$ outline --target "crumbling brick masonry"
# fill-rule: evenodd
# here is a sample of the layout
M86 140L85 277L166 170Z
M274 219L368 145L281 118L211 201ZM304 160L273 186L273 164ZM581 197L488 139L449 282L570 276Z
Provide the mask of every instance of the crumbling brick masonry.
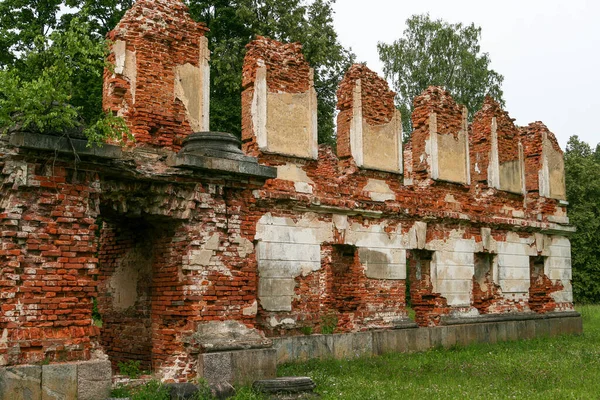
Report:
M521 128L489 97L469 125L466 111L442 88L430 87L415 99L412 138L403 146L400 116L386 82L363 65L352 65L338 88L337 152L316 142L316 99L312 73L299 44L283 44L261 36L248 45L243 71L242 138L208 132L208 58L203 25L192 21L179 0L139 0L111 34L113 68L105 72L104 106L124 117L135 139L122 148L108 144L99 149L87 148L82 140L23 132L2 138L0 174L0 375L23 364L110 361L114 370L119 362L136 360L166 381L186 381L198 375L216 376L211 364L217 355L239 361L240 350L253 351L253 357L306 357L298 348L284 348L286 337L333 332L338 333L415 331L455 326L548 318L565 321L554 333L579 331L572 301L569 233L573 232L566 214L563 154L551 132L540 122ZM259 368L247 368L259 375L273 372L268 360ZM383 340L379 349L407 349ZM227 379L243 381L251 376L232 374ZM337 348L335 356L348 355Z

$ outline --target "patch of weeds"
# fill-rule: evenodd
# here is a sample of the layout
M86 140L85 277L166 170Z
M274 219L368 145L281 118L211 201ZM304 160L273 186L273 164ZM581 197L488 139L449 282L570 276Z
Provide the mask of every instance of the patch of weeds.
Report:
M338 316L334 313L328 313L330 314L326 314L321 317L321 333L324 334L333 334L337 326L338 320Z
M215 397L212 394L210 387L207 381L203 378L199 378L197 382L198 391L194 398L196 400L211 400Z
M119 373L132 379L137 379L141 375L140 366L140 360L130 360L125 362L118 362Z
M94 297L92 297L92 320L94 325L100 328L103 326L103 323L101 315L99 311L98 306L97 299Z
M408 317L410 320L415 321L416 319L416 313L414 309L408 305L406 306Z
M305 335L311 335L313 331L313 328L310 326L304 326L300 328L302 333Z
M245 386L240 388L235 388L237 389L236 394L233 398L235 400L263 400L268 398L263 394L255 390L249 386Z
M129 398L131 394L131 389L125 386L121 385L111 390L110 397L115 398Z
M146 384L138 387L132 390L130 396L131 400L170 400L170 393L169 389L160 382L161 381L153 380Z

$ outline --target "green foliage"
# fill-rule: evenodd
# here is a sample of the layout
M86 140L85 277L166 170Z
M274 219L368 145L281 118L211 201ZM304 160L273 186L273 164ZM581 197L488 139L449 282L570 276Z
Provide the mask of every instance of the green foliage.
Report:
M321 333L324 334L333 334L337 326L338 320L337 314L332 312L321 316Z
M114 28L121 19L127 10L131 8L134 2L131 0L102 0L98 1L86 0L66 0L66 5L70 7L77 8L81 10L80 14L86 15L93 32L100 37L105 37L108 32Z
M593 151L587 143L580 141L577 136L572 136L568 142L565 154L565 172L568 206L569 221L578 229L571 239L572 254L573 292L575 301L579 303L596 303L600 302L600 239L600 146Z
M20 65L18 54L31 52L38 48L38 38L45 37L54 29L58 28L60 24L58 13L62 1L51 0L47 1L15 0L4 0L0 2L0 69L7 66Z
M305 326L301 327L301 332L305 335L311 335L313 331L313 327L309 326Z
M152 380L146 384L132 390L130 396L131 400L170 400L170 392L167 387L163 385L160 381Z
M197 383L198 391L194 399L197 400L210 400L214 398L211 391L210 387L207 381L203 378L199 378Z
M122 118L102 113L102 77L105 65L105 57L108 48L106 42L93 36L89 24L85 22L85 18L72 18L65 30L55 30L50 35L35 37L33 48L24 52L16 64L0 71L0 132L15 129L54 134L86 134L92 143L101 143L107 139L119 140L129 133Z
M26 123L28 127L41 131L67 131L71 129L83 130L92 142L100 143L107 138L120 139L126 132L124 123L119 118L112 116L105 117L101 110L102 76L105 46L102 39L108 31L114 28L125 12L133 5L133 0L71 0L40 3L29 0L5 0L0 5L0 68L10 69L10 73L1 77L2 93L12 93L0 100L4 113L0 126L5 128ZM334 144L335 91L344 73L355 57L340 44L333 26L332 5L335 0L314 0L307 4L301 0L189 0L190 11L197 20L205 22L211 30L207 35L212 53L211 72L211 129L241 134L241 73L246 44L257 35L265 35L281 41L299 41L303 43L305 56L315 70L315 88L318 94L318 134L320 143ZM78 11L57 17L60 6L71 6ZM20 121L6 122L16 115Z
M113 398L127 398L129 397L131 393L131 389L125 386L121 385L120 385L113 389L112 390L110 396Z
M402 37L391 44L379 43L378 50L386 78L392 81L394 89L397 93L397 105L401 111L405 138L412 132L411 114L413 109L413 100L431 85L445 87L452 95L457 102L466 106L471 115L481 108L485 96L489 94L503 105L501 85L504 77L491 69L489 54L481 53L479 42L481 35L481 28L474 25L451 24L439 19L434 21L426 14L412 16L406 21L407 27Z
M278 376L310 376L317 385L316 391L320 394L322 399L535 399L595 399L600 391L600 306L586 306L578 309L584 317L584 334L492 344L476 344L465 347L456 346L450 351L441 348L419 353L392 353L383 356L353 360L313 360L303 363L283 365L278 368Z
M128 377L132 379L137 379L141 375L140 364L139 360L131 360L124 362L118 362L117 366L120 374Z
M303 52L307 60L315 70L315 86L318 96L318 137L320 143L334 144L335 140L334 128L335 96L337 86L345 71L354 60L354 55L342 47L333 28L332 5L335 0L315 0L306 5L302 0L240 0L233 2L226 0L189 0L190 11L195 19L206 23L210 31L207 35L211 52L211 129L229 132L240 135L241 121L241 74L246 45L257 35L267 36L280 41L289 42L300 41L303 45Z

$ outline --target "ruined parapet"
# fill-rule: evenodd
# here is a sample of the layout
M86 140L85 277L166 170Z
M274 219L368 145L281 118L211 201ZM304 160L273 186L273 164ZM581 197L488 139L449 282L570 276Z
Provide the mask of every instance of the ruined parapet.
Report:
M403 172L402 149L402 129L400 113L394 106L394 92L390 91L387 82L364 65L354 63L346 73L340 84L337 94L338 99L337 108L340 111L337 118L337 151L340 158L352 157L357 166L365 168L399 173Z
M298 43L286 44L260 36L246 46L247 50L244 62L242 84L243 88L242 99L242 138L246 152L254 155L258 152L278 154L309 159L316 159L318 154L317 139L317 101L313 81L313 71L302 54L302 46Z
M210 55L204 35L207 30L204 24L193 21L189 15L186 6L180 0L140 0L128 11L114 30L107 37L113 42L109 60L114 67L105 71L103 108L113 111L124 118L134 137L136 145L147 144L178 150L183 139L192 133L209 130L209 84L210 72L208 63Z
M421 179L427 178L469 185L471 180L470 175L469 147L467 129L467 112L466 108L457 104L448 92L439 87L431 86L414 100L414 110L412 115L413 131L411 140L413 155L413 170L414 176Z
M518 194L525 194L523 146L520 141L520 133L518 127L514 125L513 120L500 106L497 102L490 97L486 97L482 109L475 114L472 126L471 146L472 174L474 180L478 182L486 182L489 187Z
M521 139L524 147L525 161L525 179L527 192L539 192L540 197L546 197L561 200L566 200L566 191L563 153L553 133L541 122L534 122L525 127L521 128Z

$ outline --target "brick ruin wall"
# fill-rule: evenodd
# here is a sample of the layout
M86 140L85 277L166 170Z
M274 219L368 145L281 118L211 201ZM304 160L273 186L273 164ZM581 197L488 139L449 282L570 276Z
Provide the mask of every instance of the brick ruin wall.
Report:
M39 150L28 150L4 142L1 160L0 255L0 366L32 363L88 360L108 356L115 368L119 361L138 360L168 380L185 380L195 377L198 349L190 337L204 322L236 320L272 336L393 328L409 321L410 306L418 326L442 325L444 318L513 312L540 313L571 310L569 229L565 202L537 194L544 132L554 146L556 138L538 123L522 128L517 136L509 117L489 100L468 130L475 155L487 143L490 114L498 119L499 146L515 149L508 136L523 142L527 193L518 195L488 187L483 176L475 174L471 185L431 179L426 153L431 113L436 112L437 135L454 135L464 128L463 109L441 88L431 87L415 100L414 131L404 161L413 164L404 174L354 167L327 146L319 146L316 159L263 152L257 147L253 124L253 85L260 58L267 68L267 90L295 94L310 90L310 71L298 44L285 45L263 37L249 44L243 72L244 90L242 100L244 150L261 164L277 169L277 178L266 178L207 169L198 172L174 167L163 154L178 150L177 140L191 131L172 115L146 109L141 99L164 89L164 99L173 99L172 87L158 79L136 89L137 111L123 114L137 137L137 148L126 149L120 159L105 161L84 157L79 163ZM354 66L339 89L341 114L348 111L354 80L362 81L363 116L377 122L389 122L393 93L365 67ZM150 64L142 64L144 43L135 48L140 75L151 79L159 57ZM144 39L122 22L122 37L152 43L163 37L157 34ZM181 34L164 33L175 57L189 48L177 48ZM184 29L192 38L204 31L196 25L165 25L164 30ZM339 124L338 148L343 150L345 125ZM102 326L93 320L94 303L101 318ZM471 157L470 170L484 158Z
M181 146L183 139L194 131L199 121L193 121L189 116L190 112L203 107L202 99L197 98L198 80L202 80L203 76L194 79L189 76L195 68L203 68L202 62L208 58L204 35L207 30L204 24L193 21L187 12L187 8L182 2L175 0L139 0L127 12L117 26L108 34L108 39L117 44L109 55L108 60L114 67L105 69L103 97L104 108L124 117L135 140L129 145L148 144L177 151Z

